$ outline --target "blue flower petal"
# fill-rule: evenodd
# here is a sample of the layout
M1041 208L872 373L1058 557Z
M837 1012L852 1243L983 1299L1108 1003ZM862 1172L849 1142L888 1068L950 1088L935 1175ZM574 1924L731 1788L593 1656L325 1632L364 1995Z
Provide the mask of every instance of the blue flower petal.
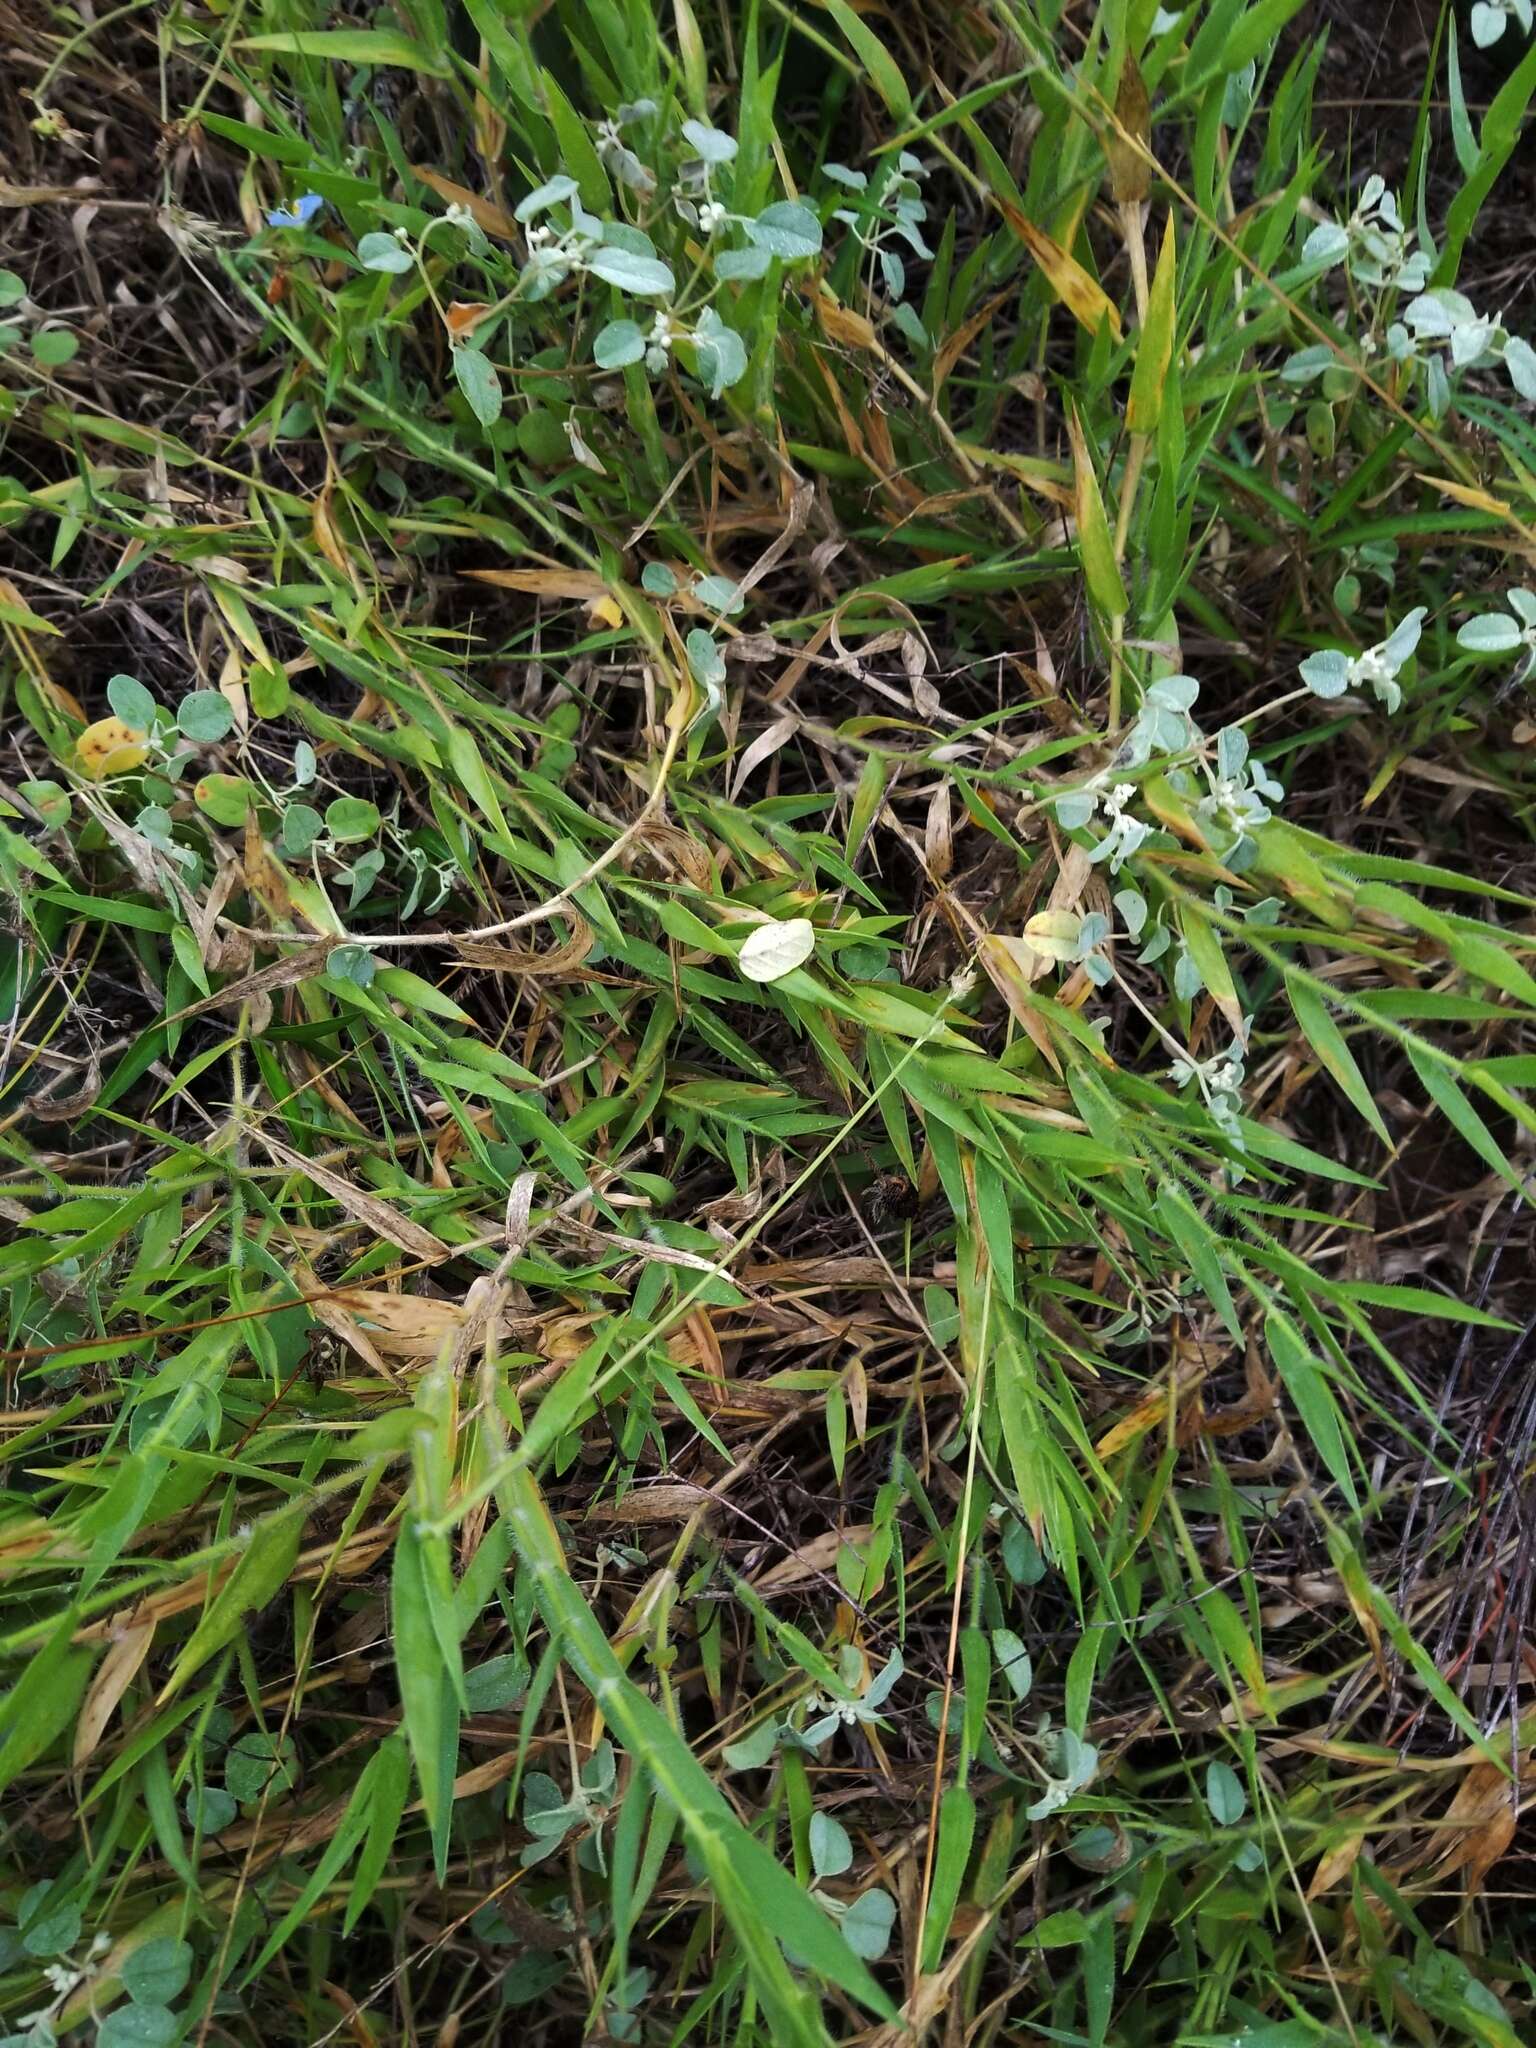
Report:
M299 199L292 210L276 209L267 215L268 226L276 227L297 227L306 225L323 207L325 202L321 195L309 191Z

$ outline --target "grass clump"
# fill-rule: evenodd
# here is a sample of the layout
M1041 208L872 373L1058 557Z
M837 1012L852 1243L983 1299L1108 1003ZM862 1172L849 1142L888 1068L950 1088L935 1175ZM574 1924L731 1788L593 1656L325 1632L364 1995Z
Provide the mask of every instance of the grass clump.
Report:
M637 0L326 9L248 1L29 21L1 337L7 1043L0 1169L9 1387L0 1509L0 2015L14 2043L395 2040L1063 2041L1105 2048L1518 2043L1536 2011L1520 1801L1532 1778L1529 1086L1534 1079L1528 682L1536 665L1536 313L1502 251L1528 206L1535 61L1520 8L1431 9L1382 116L1329 90L1364 32L1297 0L903 10Z

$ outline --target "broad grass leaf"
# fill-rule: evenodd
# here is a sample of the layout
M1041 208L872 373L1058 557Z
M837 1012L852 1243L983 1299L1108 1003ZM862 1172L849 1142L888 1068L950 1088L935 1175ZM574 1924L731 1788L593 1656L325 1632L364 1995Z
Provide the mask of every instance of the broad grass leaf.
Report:
M318 29L269 33L241 39L241 49L327 59L347 63L398 68L440 78L449 76L449 68L420 44L397 32L377 29Z
M457 1751L459 1709L454 1680L443 1658L432 1610L432 1596L424 1569L422 1544L409 1516L397 1534L391 1583L391 1622L393 1650L404 1725L431 1834L438 1882L445 1882Z
M1238 1001L1232 975L1217 932L1203 913L1186 903L1180 910L1180 926L1191 956L1204 986L1216 1002L1235 1037L1242 1038L1244 1023L1242 1009Z
M1312 1355L1301 1332L1283 1311L1271 1308L1264 1322L1269 1352L1287 1392L1321 1460L1351 1509L1358 1511L1360 1505L1350 1461L1346 1450L1344 1427L1338 1403L1324 1368Z
M46 1752L75 1716L95 1659L92 1648L73 1644L74 1615L68 1612L45 1644L30 1660L0 1706L0 1792L6 1789L29 1765Z
M900 70L883 43L845 0L820 0L860 59L877 91L889 110L900 121L909 123L914 116L910 91Z
M302 1514L290 1511L268 1516L253 1526L246 1547L187 1642L158 1698L161 1705L175 1695L188 1678L240 1632L247 1614L266 1605L284 1588L297 1558L304 1527Z
M740 1946L768 2021L786 2042L821 2048L825 2033L812 2003L789 1969L784 1950L886 2018L895 2017L891 2002L827 1917L757 1837L744 1828L723 1795L668 1719L627 1676L585 1598L570 1577L550 1515L531 1473L520 1467L509 1474L498 1490L503 1511L511 1522L519 1554L534 1579L536 1603L563 1657L591 1693L618 1741L635 1756L643 1757L660 1791L672 1803Z
M1180 1253L1188 1262L1193 1274L1235 1341L1242 1341L1242 1328L1222 1265L1221 1239L1195 1208L1174 1178L1163 1178L1156 1197L1157 1214Z
M1291 1006L1306 1043L1321 1064L1343 1090L1350 1102L1385 1145L1392 1142L1370 1089L1342 1033L1316 991L1294 974L1286 975L1286 987Z
M370 1903L388 1864L409 1791L411 1763L405 1738L399 1732L386 1738L370 1763L367 1837L354 1878L343 1922L343 1935L349 1934Z
M937 1970L958 1902L971 1852L976 1822L976 1802L967 1785L956 1783L947 1788L940 1803L938 1837L932 1884L923 1931L921 1966L924 1971Z
M1521 1179L1479 1113L1467 1098L1456 1079L1439 1060L1415 1044L1408 1045L1410 1062L1425 1091L1479 1158L1518 1192L1524 1193Z

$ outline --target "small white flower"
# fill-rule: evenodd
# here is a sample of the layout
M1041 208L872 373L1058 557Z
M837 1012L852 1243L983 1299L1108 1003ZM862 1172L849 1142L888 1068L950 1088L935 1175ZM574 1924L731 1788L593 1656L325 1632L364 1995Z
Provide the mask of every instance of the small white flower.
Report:
M665 311L658 311L647 334L647 345L644 361L647 371L652 375L660 375L667 369L673 342L673 331L670 320Z
M1125 861L1136 853L1153 829L1150 825L1121 810L1111 812L1110 829L1088 856L1091 862L1107 861L1111 875L1118 874Z
M459 202L451 202L447 208L444 218L449 225L460 228L471 228L474 224L474 216L471 209Z
M1243 1047L1237 1043L1226 1053L1201 1061L1188 1054L1178 1055L1170 1066L1169 1077L1181 1090L1196 1081L1206 1106L1215 1121L1227 1134L1240 1142L1241 1089L1244 1075Z
M539 224L529 228L527 232L527 240L530 250L541 248L552 240L554 231L548 224Z
M728 218L727 208L721 203L714 200L707 200L698 208L698 224L701 232L706 235L713 234Z

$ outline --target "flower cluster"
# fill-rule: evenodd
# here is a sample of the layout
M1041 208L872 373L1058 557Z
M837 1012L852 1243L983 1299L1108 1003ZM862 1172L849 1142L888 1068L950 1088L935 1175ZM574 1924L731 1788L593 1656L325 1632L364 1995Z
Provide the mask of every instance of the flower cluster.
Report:
M1357 282L1373 288L1421 292L1429 279L1430 260L1425 251L1413 249L1414 235L1402 222L1396 198L1379 175L1370 176L1346 224L1328 220L1313 228L1303 248L1303 260L1331 268L1343 262Z
M1272 817L1270 806L1284 800L1284 789L1261 762L1251 758L1248 736L1239 726L1228 726L1217 733L1215 762L1203 761L1209 787L1196 808L1214 852L1229 868L1239 872L1251 860L1252 833Z
M1536 401L1536 350L1521 337L1510 334L1502 323L1502 314L1479 313L1465 295L1448 287L1423 292L1406 307L1403 322L1395 322L1387 329L1387 348L1394 362L1422 361L1427 365L1429 409L1437 419L1449 408L1451 375L1462 370L1501 364L1519 396Z
M1055 808L1058 821L1066 830L1077 829L1089 823L1101 811L1110 829L1097 840L1088 857L1095 863L1108 860L1110 874L1118 874L1126 859L1137 852L1154 827L1130 815L1127 807L1137 793L1135 783L1119 782L1107 788L1107 769L1073 792L1058 799Z
M1346 223L1326 219L1313 228L1303 247L1303 260L1327 270L1343 264L1354 282L1378 291L1398 291L1410 296L1400 318L1392 321L1384 335L1370 331L1361 338L1361 354L1368 359L1383 349L1390 361L1406 367L1424 367L1429 414L1440 419L1450 406L1452 376L1464 370L1501 364L1518 394L1536 401L1536 349L1504 328L1501 314L1480 313L1463 294L1449 287L1427 288L1432 262L1431 252L1414 248L1415 235L1403 224L1396 197L1374 173L1363 186L1358 203ZM1281 371L1286 382L1302 384L1330 374L1350 374L1329 345L1315 344L1292 354ZM1501 8L1517 7L1528 24L1534 0L1501 0Z
M1239 1138L1244 1074L1245 1048L1235 1042L1227 1051L1202 1061L1187 1053L1176 1058L1169 1069L1169 1077L1180 1090L1195 1082L1214 1121L1231 1137Z

